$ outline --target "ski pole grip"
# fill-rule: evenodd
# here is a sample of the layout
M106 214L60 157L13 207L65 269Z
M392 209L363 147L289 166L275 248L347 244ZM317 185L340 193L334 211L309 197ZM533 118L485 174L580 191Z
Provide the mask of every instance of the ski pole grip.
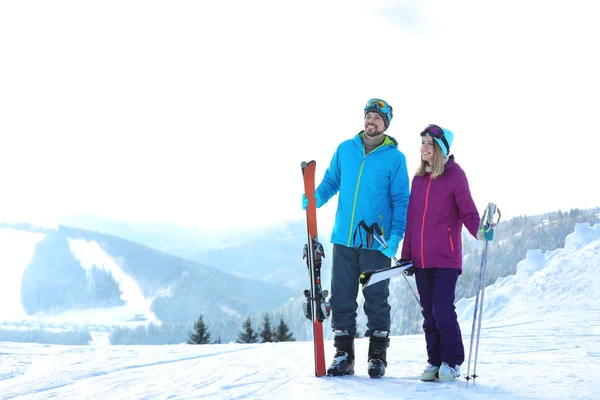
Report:
M374 237L374 239L382 246L384 247L382 248L387 248L388 246L385 240L382 236L376 234L372 236Z
M488 203L488 205L485 210L480 222L480 226L479 229L484 232L488 231L494 227L499 223L501 215L500 210L496 206L496 205L492 203ZM498 216L497 221L494 221L494 216L497 212Z
M497 208L495 204L491 203L488 203L487 217L486 224L491 227L493 223L494 214L495 214Z
M501 217L501 213L499 208L494 204L489 202L488 207L489 211L487 217L487 225L490 227L495 227L499 222ZM497 212L498 216L496 221L494 221L494 217Z

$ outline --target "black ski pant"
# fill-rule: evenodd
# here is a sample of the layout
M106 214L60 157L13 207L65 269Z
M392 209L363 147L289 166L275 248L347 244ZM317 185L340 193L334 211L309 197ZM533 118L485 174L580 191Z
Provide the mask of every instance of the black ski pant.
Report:
M342 245L334 244L333 249L330 305L332 313L332 329L337 330L346 330L353 337L357 332L356 321L358 304L357 299L359 288L359 277L362 272L390 267L391 263L390 259L379 251L373 250L350 248ZM390 312L391 308L388 303L389 289L389 278L370 286L363 291L364 301L363 309L367 317L367 330L364 336L370 336L374 330L390 330Z
M416 268L415 277L422 307L422 314L424 318L423 326L426 342L428 361L431 365L440 366L442 362L447 362L450 366L461 365L464 361L464 347L460 327L458 323L454 305L456 285L460 270L452 268Z

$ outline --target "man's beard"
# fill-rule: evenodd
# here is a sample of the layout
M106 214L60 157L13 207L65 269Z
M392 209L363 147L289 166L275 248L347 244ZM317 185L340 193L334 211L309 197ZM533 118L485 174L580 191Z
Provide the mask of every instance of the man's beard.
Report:
M370 137L372 138L375 137L382 135L384 132L383 128L381 131L379 128L375 129L375 131L372 131L365 127L365 134Z

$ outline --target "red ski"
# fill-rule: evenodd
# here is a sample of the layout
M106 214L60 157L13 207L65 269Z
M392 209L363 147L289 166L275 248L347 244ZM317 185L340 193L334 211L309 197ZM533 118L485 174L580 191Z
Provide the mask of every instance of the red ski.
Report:
M305 194L308 200L308 205L306 209L307 219L307 243L304 248L304 257L306 258L310 279L310 290L305 290L304 294L306 298L306 302L304 306L305 315L313 324L314 355L315 365L315 376L320 377L326 375L326 369L324 351L323 322L329 313L329 305L326 300L328 292L321 289L321 266L324 255L323 247L318 240L315 193L315 177L316 161L308 161L301 164L303 174Z

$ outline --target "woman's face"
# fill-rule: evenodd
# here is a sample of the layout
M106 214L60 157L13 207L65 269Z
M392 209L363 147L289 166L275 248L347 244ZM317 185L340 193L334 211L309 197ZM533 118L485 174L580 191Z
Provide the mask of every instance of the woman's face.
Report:
M422 137L421 152L421 156L422 160L427 162L431 164L434 158L435 154L434 140L431 136L427 135L426 135Z

